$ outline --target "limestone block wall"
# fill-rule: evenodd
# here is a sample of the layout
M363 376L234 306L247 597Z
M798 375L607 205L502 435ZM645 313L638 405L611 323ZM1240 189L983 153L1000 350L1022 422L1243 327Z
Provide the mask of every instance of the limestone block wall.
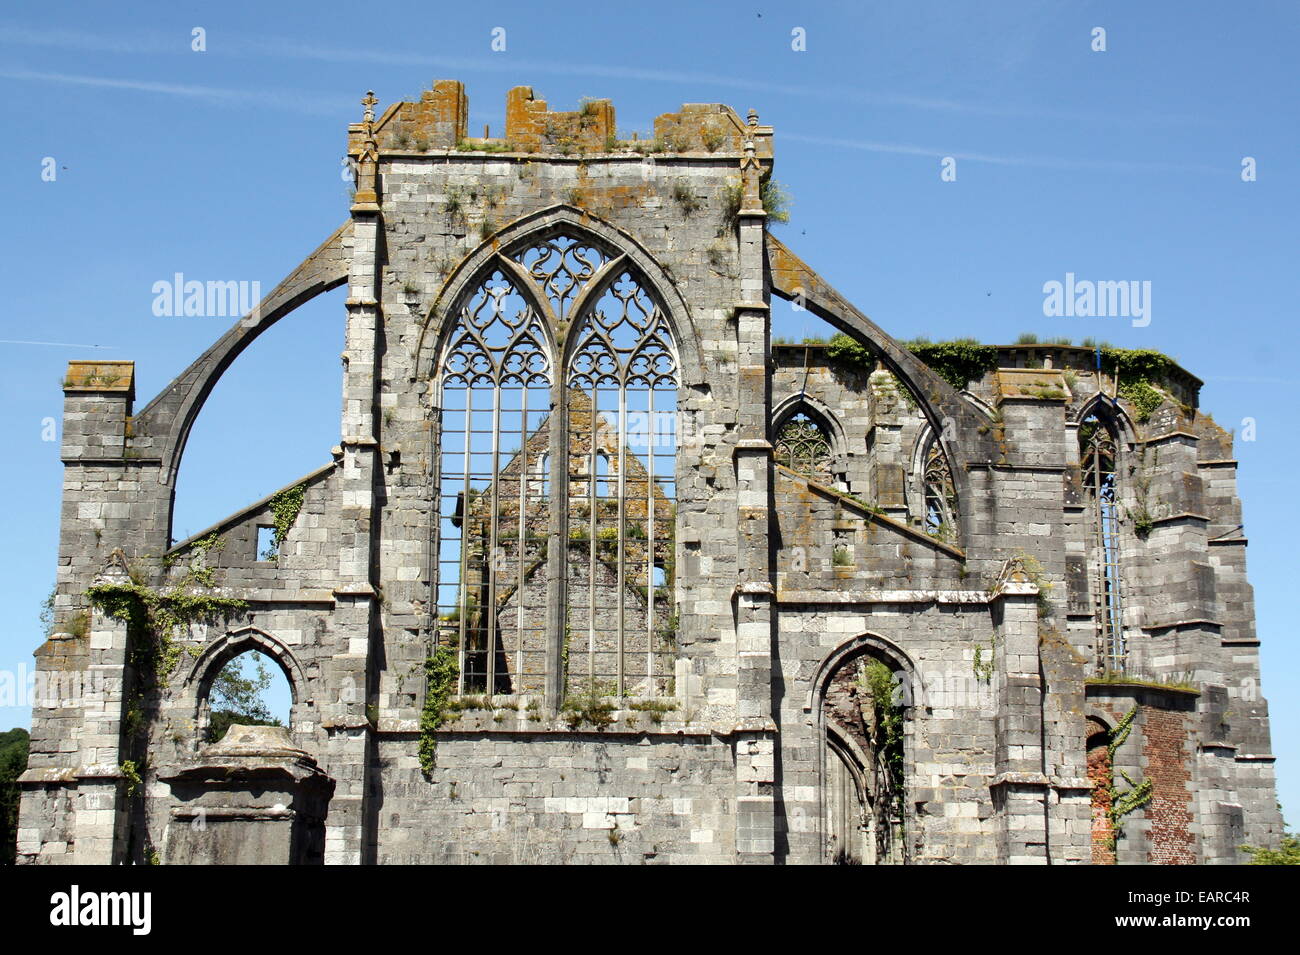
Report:
M387 740L378 747L374 807L376 826L375 860L381 864L687 864L733 862L735 855L734 751L731 744L708 733L671 734L615 730L539 737L516 728L515 713L486 731L446 737L439 744L437 769L426 781L407 738Z

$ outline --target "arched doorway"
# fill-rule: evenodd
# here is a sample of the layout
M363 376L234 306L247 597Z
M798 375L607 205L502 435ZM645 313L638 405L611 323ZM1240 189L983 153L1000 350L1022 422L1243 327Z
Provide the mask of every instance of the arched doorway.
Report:
M905 791L909 759L907 710L911 697L912 674L877 641L861 638L839 651L824 665L822 679L818 681L823 759L823 830L827 860L839 864L905 864L909 861Z
M1111 748L1112 732L1102 721L1090 715L1086 720L1087 773L1092 785L1092 827L1091 836L1092 862L1096 865L1112 865L1116 863L1114 826L1111 814L1113 795L1113 772Z

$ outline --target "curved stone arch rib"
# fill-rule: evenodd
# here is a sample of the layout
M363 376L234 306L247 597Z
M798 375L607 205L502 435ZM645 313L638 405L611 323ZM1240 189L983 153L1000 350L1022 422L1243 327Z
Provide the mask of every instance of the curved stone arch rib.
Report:
M926 707L925 692L917 666L911 658L891 641L875 633L867 632L842 643L823 659L810 682L804 705L804 712L814 714L813 720L819 719L820 705L831 677L845 663L856 656L875 653L889 661L893 666L894 672L903 672L906 676L910 699L904 706L907 717L915 707Z
M836 328L869 344L884 364L910 388L924 414L939 435L942 446L954 471L954 479L964 484L964 465L968 460L944 437L943 418L954 418L963 433L974 434L983 420L947 382L847 301L817 273L776 238L769 234L764 238L772 291L778 296L798 303Z
M1089 731L1085 732L1085 742L1097 735L1104 734L1108 736L1112 735L1114 731L1112 723L1113 719L1109 714L1104 714L1100 709L1089 706L1084 712L1085 728ZM1098 728L1095 732L1087 724L1095 724Z
M243 317L133 418L137 445L151 438L153 455L162 461L159 482L171 486L175 483L185 446L194 423L220 377L249 345L279 320L310 300L347 282L350 268L352 223L350 219L341 226L267 295L249 315Z
M267 632L253 627L244 627L226 633L208 645L191 666L182 684L182 689L196 707L207 697L212 682L230 660L250 650L259 651L275 662L284 674L290 686L291 699L294 706L307 701L307 680L301 665L287 645Z
M700 372L698 338L691 309L673 282L651 254L634 236L587 212L568 205L555 205L516 219L482 242L456 266L426 315L415 349L413 366L421 376L431 376L449 325L455 322L454 308L498 255L509 259L510 253L526 245L564 233L604 248L610 259L626 255L624 266L640 276L662 307L672 332L684 384L696 383ZM567 355L557 355L562 369ZM598 283L592 280L587 286L592 292ZM577 314L575 306L568 314Z

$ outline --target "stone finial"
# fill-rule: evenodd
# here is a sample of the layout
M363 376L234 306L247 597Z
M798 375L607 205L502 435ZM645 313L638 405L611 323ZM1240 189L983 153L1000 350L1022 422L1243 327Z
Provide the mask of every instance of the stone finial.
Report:
M747 114L747 125L752 128L757 128L759 118L757 110L751 108Z
M374 121L375 117L374 107L378 104L378 99L376 98L373 90L369 90L364 98L360 101L364 108L363 122L370 123Z

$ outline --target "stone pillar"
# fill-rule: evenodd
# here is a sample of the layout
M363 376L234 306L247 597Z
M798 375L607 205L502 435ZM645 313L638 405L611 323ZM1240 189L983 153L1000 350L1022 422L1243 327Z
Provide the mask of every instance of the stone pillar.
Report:
M769 294L764 274L764 236L766 215L762 207L760 181L762 171L754 153L754 143L748 139L742 167L743 197L738 215L740 300L736 305L738 348L738 439L735 450L737 496L738 576L734 598L737 629L737 654L736 819L737 859L741 862L771 863L775 847L774 746L775 725L771 713L773 606L774 591L770 561L770 511L773 468L772 447L768 439L770 400L768 359L770 336ZM750 130L757 125L757 115L750 113Z
M326 864L361 864L368 840L363 830L373 728L367 710L372 701L371 650L377 628L378 596L372 578L376 483L380 478L379 446L375 434L378 399L377 373L382 347L381 316L377 294L380 198L376 193L373 200L353 205L354 233L353 258L350 270L344 361L340 484L339 547L333 633L336 641L331 657L324 662L323 684L338 695L321 706L328 742L323 758L325 770L339 782L327 822L325 853Z
M1043 771L1042 725L1042 687L1040 672L1037 604L1039 590L1014 558L1009 560L992 598L991 608L996 629L995 676L997 707L994 762L995 773L991 786L997 823L997 862L1004 864L1046 864L1048 860L1047 804L1050 783Z

